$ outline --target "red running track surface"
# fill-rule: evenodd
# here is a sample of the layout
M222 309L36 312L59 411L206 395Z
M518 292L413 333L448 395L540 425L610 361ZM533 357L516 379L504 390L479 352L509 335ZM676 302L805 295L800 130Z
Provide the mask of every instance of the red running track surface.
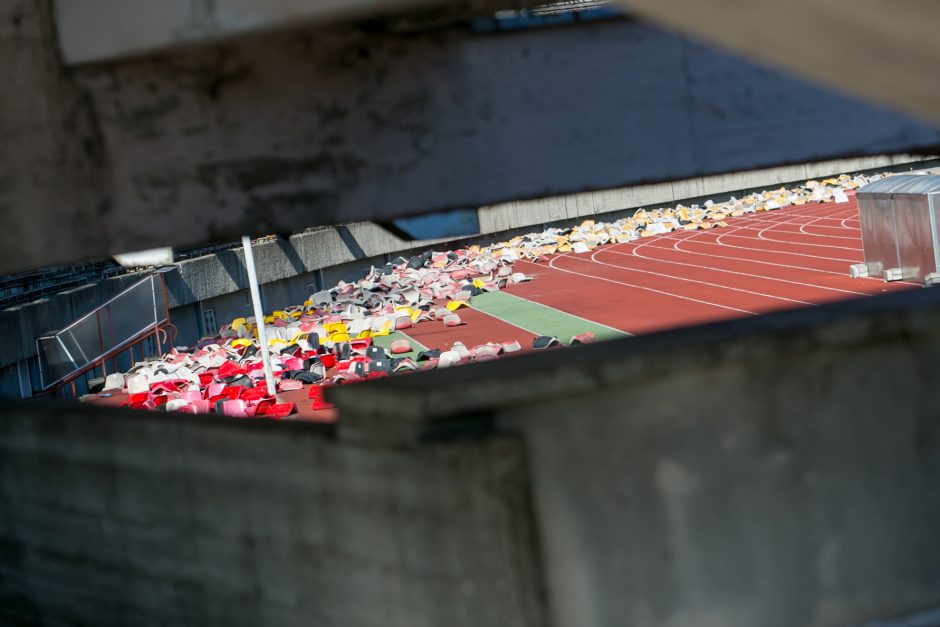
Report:
M531 349L532 341L536 336L530 332L473 308L463 308L456 311L465 325L454 327L447 327L440 321L423 322L403 332L411 338L430 348L449 349L455 341L460 341L469 349L488 342L504 343L518 340L524 350Z
M728 219L726 228L676 232L643 238L633 242L600 247L587 254L562 254L553 256L548 263L518 262L518 269L535 277L533 282L510 286L507 292L635 334L808 306L916 287L908 283L886 283L876 278L852 279L848 277L848 265L863 261L857 206L853 195L848 203L832 204L815 203Z

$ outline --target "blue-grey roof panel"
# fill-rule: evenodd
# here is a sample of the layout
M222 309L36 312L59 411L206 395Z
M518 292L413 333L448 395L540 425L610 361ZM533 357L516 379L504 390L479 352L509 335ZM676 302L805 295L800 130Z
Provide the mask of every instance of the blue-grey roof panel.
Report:
M903 174L884 178L864 185L857 190L857 194L894 194L898 193L915 194L927 194L940 193L940 175Z

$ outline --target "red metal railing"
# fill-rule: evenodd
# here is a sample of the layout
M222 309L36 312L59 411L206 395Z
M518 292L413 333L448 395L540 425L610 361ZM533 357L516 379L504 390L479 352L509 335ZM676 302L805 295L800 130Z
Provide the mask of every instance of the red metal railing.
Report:
M76 384L84 379L86 390L88 375L99 371L103 377L107 375L109 361L114 372L125 355L129 358L128 365L135 362L135 348L139 350L140 359L145 357L145 348L152 339L153 352L160 354L176 340L176 329L169 321L169 309L164 272L156 272L129 287L108 301L59 331L36 339L42 389L33 397L54 397L58 395L78 397L80 390Z

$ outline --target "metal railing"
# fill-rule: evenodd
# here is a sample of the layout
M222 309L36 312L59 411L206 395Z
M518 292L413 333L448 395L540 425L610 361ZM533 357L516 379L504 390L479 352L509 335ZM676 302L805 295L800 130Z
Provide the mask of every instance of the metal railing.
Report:
M155 341L155 352L162 352L164 343L169 339L166 328L173 328L169 323L169 309L165 281L163 272L156 272L129 287L97 308L57 332L36 338L41 390L35 396L53 395L70 383L75 394L74 380L89 372L101 367L103 374L107 374L107 361L130 349L133 362L133 348L152 337Z

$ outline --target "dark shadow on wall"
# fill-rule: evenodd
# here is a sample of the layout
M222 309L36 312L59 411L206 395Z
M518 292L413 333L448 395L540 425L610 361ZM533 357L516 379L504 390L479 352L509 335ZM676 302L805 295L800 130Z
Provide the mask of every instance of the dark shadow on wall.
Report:
M353 255L355 259L363 259L368 256L348 228L344 225L334 227L336 230L344 244Z
M276 240L276 244L281 250L290 264L295 274L299 275L308 272L292 241L288 238L279 236Z
M183 279L178 270L165 273L164 276L166 286L169 297L169 307L172 308L196 302L198 300L195 294L189 285Z
M243 257L234 250L219 252L217 258L232 281L240 290L248 287L248 281L244 263Z

